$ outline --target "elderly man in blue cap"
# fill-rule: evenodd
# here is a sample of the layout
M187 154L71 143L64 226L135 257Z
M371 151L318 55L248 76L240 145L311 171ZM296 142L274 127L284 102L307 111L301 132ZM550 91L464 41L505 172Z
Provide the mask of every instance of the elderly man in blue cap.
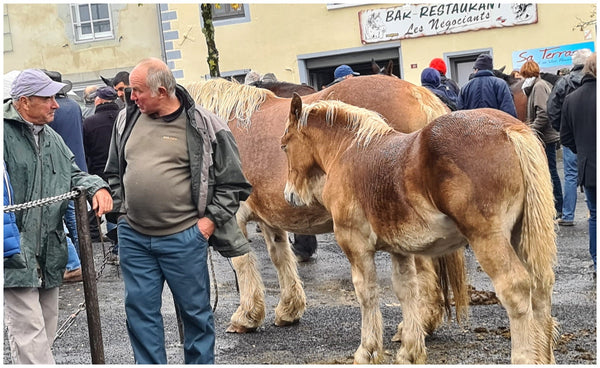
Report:
M340 82L345 79L360 75L360 73L353 71L353 69L349 66L344 64L337 67L334 72L334 81L327 85L326 87L328 87Z
M54 120L55 112L59 107L54 96L66 85L52 80L40 69L28 69L21 72L13 81L10 93L11 97L4 105L4 159L14 192L14 203L19 204L67 193L74 187L83 187L94 209L101 215L111 210L113 203L107 184L101 178L82 171L75 163L74 156L59 135L46 125ZM67 207L67 200L43 207L37 207L16 212L17 225L21 238L21 251L26 261L26 268L4 269L4 313L13 364L55 364L51 349L57 327L59 287L62 283L67 259L67 245L62 220Z

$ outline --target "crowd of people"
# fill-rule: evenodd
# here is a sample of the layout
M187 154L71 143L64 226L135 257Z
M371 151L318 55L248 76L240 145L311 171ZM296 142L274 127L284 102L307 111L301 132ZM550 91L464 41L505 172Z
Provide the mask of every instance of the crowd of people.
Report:
M227 257L246 255L250 248L234 217L240 202L249 196L252 188L243 175L237 145L225 121L196 104L162 60L151 58L141 61L131 72L121 71L112 79L103 78L106 86L92 85L85 88L82 107L69 96L71 86L59 72L35 69L12 73L8 97L4 102L4 206L28 202L66 193L76 186L85 188L90 207L90 227L93 241L114 241L109 261L120 264L124 280L127 329L136 363L167 364L161 308L162 290L167 281L183 321L185 363L214 363L215 338L207 263L207 249L210 245ZM78 237L73 203L67 201L45 207L38 207L4 214L4 312L12 360L16 364L53 364L52 345L57 327L59 287L62 283L81 281L82 275L78 252ZM522 79L522 89L527 97L527 123L539 136L546 150L554 191L558 224L572 227L578 185L584 190L589 211L590 253L596 269L596 53L580 49L573 57L573 68L563 75L554 86L541 78L539 64L529 60L513 76ZM494 75L492 57L482 53L475 62L471 79L461 88L446 75L446 63L437 57L422 72L421 83L443 101L450 111L488 107L501 110L516 117L516 108L508 84ZM335 69L333 85L358 74L349 65L342 65ZM564 196L556 167L556 152L561 142L565 167ZM246 83L276 77L252 72L246 76ZM98 224L103 216L106 222L107 238Z

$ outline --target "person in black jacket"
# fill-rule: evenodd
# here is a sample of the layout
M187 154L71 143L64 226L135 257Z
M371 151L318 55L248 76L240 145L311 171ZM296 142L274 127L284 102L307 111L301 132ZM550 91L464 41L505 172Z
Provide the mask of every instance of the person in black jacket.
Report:
M97 175L106 180L104 170L108 155L109 147L112 131L115 121L120 109L115 101L118 96L114 88L106 86L98 89L97 88L95 100L95 113L84 120L83 125L83 142L85 150L85 156L89 173Z
M578 169L578 185L583 186L586 196L586 200L590 214L589 221L589 233L590 239L589 250L593 261L594 269L596 271L596 122L596 53L593 53L586 61L584 68L584 76L581 81L581 86L565 98L561 114L560 137L562 144L570 149L577 155Z
M95 107L95 113L87 118L83 121L83 142L85 150L85 156L89 173L100 176L106 181L108 181L106 176L104 170L108 156L109 147L114 124L120 109L119 105L115 102L118 97L117 91L113 87L105 86L96 90L96 96L94 101ZM118 264L118 248L117 237L111 251L107 256L107 261L114 264ZM118 226L114 223L107 221L106 226L107 233L109 233Z
M581 85L581 81L584 75L583 69L585 61L593 53L588 49L581 49L574 52L572 59L573 67L567 75L559 79L553 87L547 102L547 113L549 122L556 131L560 131L561 115L562 106L566 96ZM563 145L563 162L564 176L562 217L558 220L558 224L562 226L573 226L577 199L577 157L569 148Z

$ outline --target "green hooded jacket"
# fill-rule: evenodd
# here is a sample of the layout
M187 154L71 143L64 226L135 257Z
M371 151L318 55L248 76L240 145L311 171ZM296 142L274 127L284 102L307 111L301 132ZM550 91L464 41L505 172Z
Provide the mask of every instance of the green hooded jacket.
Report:
M109 185L98 176L91 175L80 170L75 163L74 156L62 139L51 127L45 125L39 135L39 149L29 127L14 107L11 100L4 104L4 141L3 154L14 191L14 203L19 204L55 196L70 192L74 187L84 187L89 201L100 188L109 189ZM63 218L68 204L67 200L40 207L17 211L16 216L17 225L21 236L21 251L26 263L26 268L18 269L4 269L4 287L32 287L53 288L61 285L68 257L67 245L63 225Z

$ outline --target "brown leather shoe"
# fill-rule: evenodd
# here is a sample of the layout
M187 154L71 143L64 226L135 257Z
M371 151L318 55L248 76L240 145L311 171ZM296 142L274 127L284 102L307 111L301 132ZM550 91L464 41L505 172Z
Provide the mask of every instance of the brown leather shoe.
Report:
M65 271L63 279L64 284L65 283L70 283L81 282L82 280L82 272L81 267L71 271Z

